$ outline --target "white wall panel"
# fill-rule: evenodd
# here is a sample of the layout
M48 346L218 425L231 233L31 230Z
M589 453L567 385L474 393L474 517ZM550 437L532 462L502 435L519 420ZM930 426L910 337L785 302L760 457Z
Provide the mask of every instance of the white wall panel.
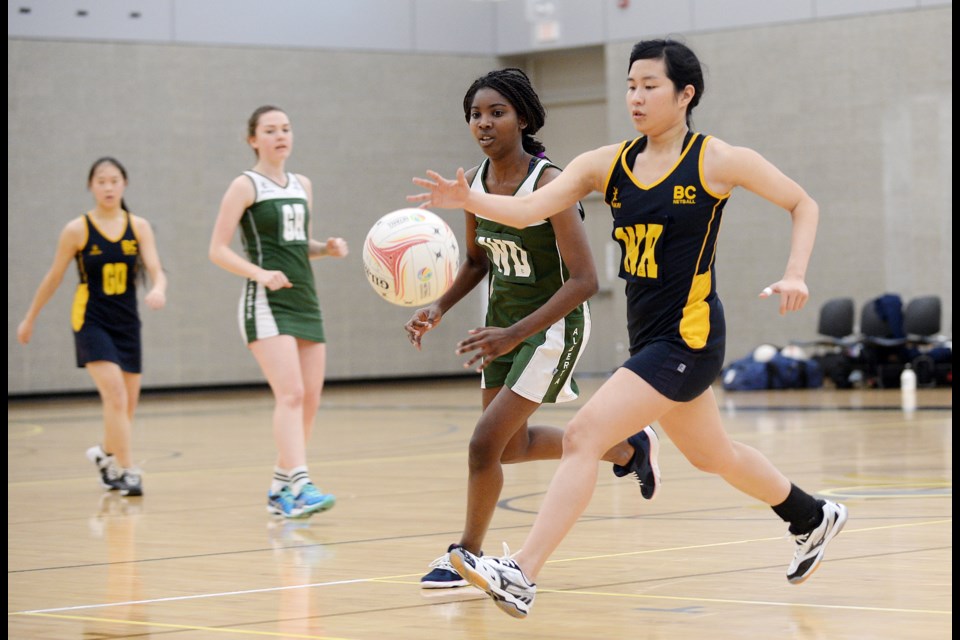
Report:
M414 47L419 52L437 51L441 52L479 54L491 54L496 50L497 36L495 27L496 3L487 1L469 0L417 0L414 4Z
M813 7L815 0L693 0L694 29L698 31L724 29L754 25L773 24L808 20L814 18Z
M182 43L192 43L324 48L379 51L413 50L413 0L284 0L280 2L265 2L261 0L205 0L176 2L175 40Z
M605 3L607 41L629 40L637 41L645 37L656 36L665 36L692 31L694 25L692 0L678 0L674 2L663 2L663 0L628 0L623 7L617 0L612 0Z
M819 18L900 10L918 8L921 3L917 0L814 0L814 8L815 16Z

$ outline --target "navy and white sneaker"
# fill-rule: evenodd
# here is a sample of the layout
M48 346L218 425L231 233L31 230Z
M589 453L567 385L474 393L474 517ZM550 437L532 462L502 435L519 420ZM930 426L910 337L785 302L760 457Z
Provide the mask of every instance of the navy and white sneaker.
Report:
M124 469L120 478L114 488L123 496L137 497L143 495L142 480L142 476L139 469Z
M634 474L640 486L642 497L651 500L655 498L660 485L660 470L658 464L659 440L655 430L651 426L647 426L642 430L628 438L627 442L634 447L634 455L630 462L625 466L613 464L613 473L618 477Z
M501 610L514 618L526 618L532 605L536 594L536 585L530 582L516 563L511 559L508 547L504 542L504 556L499 558L486 556L477 556L460 547L452 548L449 554L452 567L471 584L487 593Z
M843 528L847 520L848 514L847 508L842 504L825 501L822 507L824 515L823 520L820 525L810 532L793 536L797 546L794 557L787 571L787 579L792 584L802 584L819 567L825 551L826 546Z
M430 563L431 571L422 577L420 583L421 588L428 589L435 589L454 588L468 586L469 583L454 569L450 561L450 551L461 546L457 544L451 544L448 548L447 552Z
M123 469L112 454L107 454L100 444L87 448L86 457L97 466L100 476L100 483L103 488L112 491L118 491L121 495L133 497L142 496L143 492L142 487L141 472L137 469Z

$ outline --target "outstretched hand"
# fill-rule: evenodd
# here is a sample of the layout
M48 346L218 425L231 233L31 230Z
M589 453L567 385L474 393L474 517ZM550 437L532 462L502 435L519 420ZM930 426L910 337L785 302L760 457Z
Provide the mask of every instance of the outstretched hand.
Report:
M410 202L419 203L420 208L434 207L448 209L463 208L465 204L470 191L470 187L466 180L464 169L459 167L455 180L448 180L432 170L426 171L428 178L413 178L413 183L430 191L415 195L410 195L405 198Z

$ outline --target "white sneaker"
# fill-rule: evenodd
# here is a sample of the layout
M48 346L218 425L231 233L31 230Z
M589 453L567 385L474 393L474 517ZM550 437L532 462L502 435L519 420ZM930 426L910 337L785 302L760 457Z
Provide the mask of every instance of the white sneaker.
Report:
M536 585L530 582L516 563L511 558L506 544L504 544L504 556L500 558L485 556L476 556L461 547L451 549L449 554L452 567L471 584L487 593L499 608L509 615L516 618L525 618L529 612L536 594Z
M787 571L787 579L792 584L802 584L819 567L827 545L842 529L848 517L847 508L842 504L825 501L823 508L824 517L821 524L811 532L793 536L797 546L794 557Z

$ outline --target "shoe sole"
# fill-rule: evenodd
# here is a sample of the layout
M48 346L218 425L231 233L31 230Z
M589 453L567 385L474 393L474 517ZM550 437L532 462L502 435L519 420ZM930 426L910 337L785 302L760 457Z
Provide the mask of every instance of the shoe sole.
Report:
M421 582L420 585L421 589L438 590L456 588L470 586L470 583L466 580L462 579L458 581L438 582Z
M832 539L841 532L848 518L848 510L844 505L838 504L840 511L834 526L826 537L820 548L816 561L810 570L805 575L792 579L788 578L788 582L794 585L798 585L803 583L813 575L820 567L827 546Z
M659 446L659 438L654 429L648 426L643 431L647 433L650 446L649 457L649 462L654 477L653 490L649 496L643 495L643 491L641 490L643 497L649 500L655 499L659 491L661 480L661 473L658 464Z
M298 520L308 518L314 514L329 510L335 505L336 501L335 496L329 496L329 499L315 505L292 512L289 514L284 513L282 509L269 505L266 506L267 512L272 515L285 518L291 520Z
M526 617L527 613L519 610L516 606L508 602L499 594L494 590L486 578L467 564L460 555L454 552L450 552L450 559L451 564L457 572L473 586L485 592L501 610L512 617L521 619Z
M286 516L291 519L305 519L315 514L329 510L335 506L336 500L334 496L330 495L327 499L322 502L302 508L298 515Z

